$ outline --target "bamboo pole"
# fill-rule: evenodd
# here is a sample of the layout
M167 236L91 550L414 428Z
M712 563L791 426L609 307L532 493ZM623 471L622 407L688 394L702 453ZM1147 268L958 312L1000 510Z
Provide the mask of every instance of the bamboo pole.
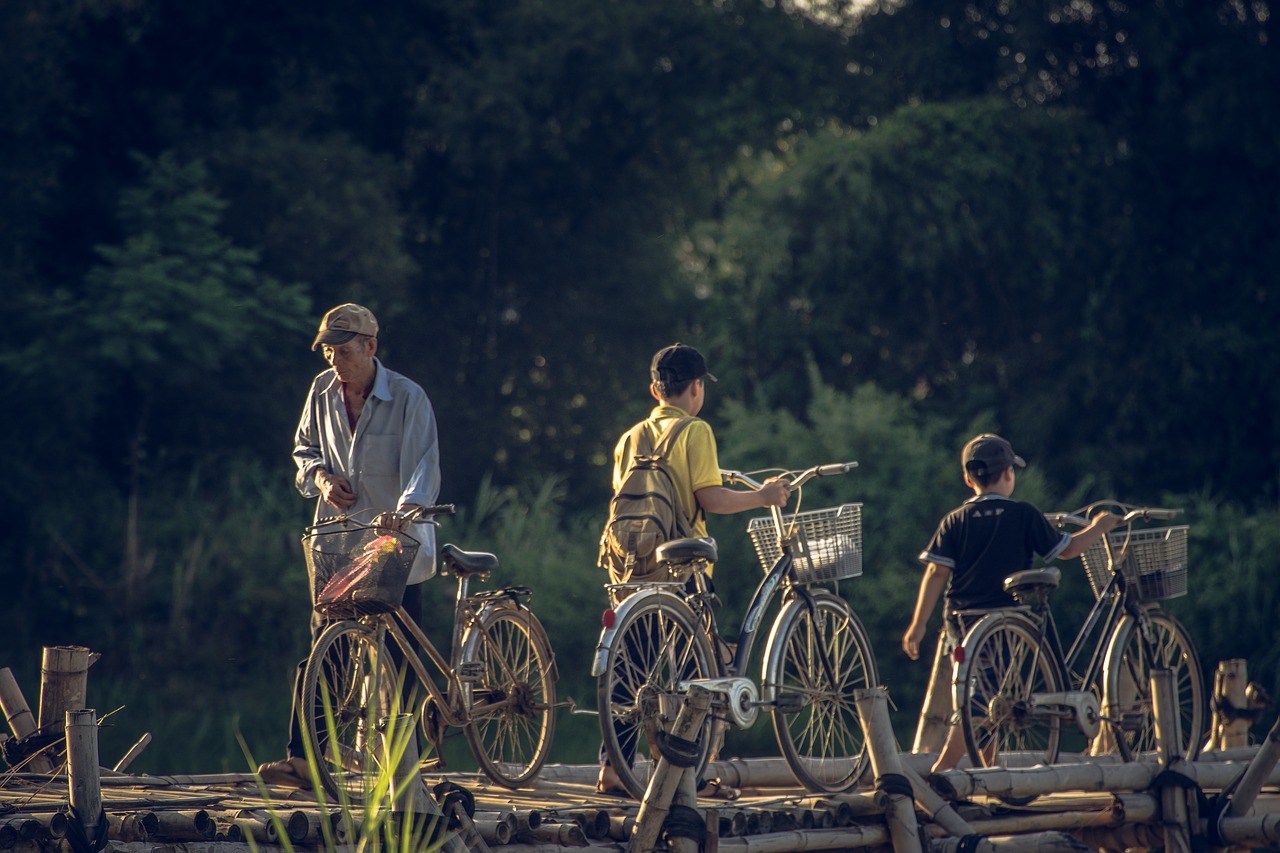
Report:
M959 838L949 838L934 842L930 849L935 853L959 853L962 849L974 853L1086 853L1089 849L1084 843L1070 835L1060 832L1040 832L999 838L984 838L969 846L965 846L966 842Z
M65 726L67 742L69 799L72 812L80 822L86 838L94 839L103 815L99 769L96 711L90 709L65 711Z
M17 739L21 740L37 732L36 721L10 669L8 667L0 669L0 709L3 709L7 722ZM55 765L51 758L43 754L38 754L30 757L26 763L26 768L35 773L47 774L52 772Z
M683 769L679 776L679 780L673 795L673 806L682 806L686 808L696 810L697 804L697 789L698 785L695 768L689 767ZM699 853L701 846L698 839L685 836L668 836L668 845L672 853ZM699 816L701 823L702 834L705 838L705 817Z
M933 821L950 835L963 836L975 834L974 828L958 814L951 804L945 801L939 794L926 784L919 774L909 767L903 766L902 771L911 784L915 801Z
M141 753L151 742L153 736L148 732L142 735L139 739L114 766L112 769L115 772L123 772Z
M664 756L659 759L652 775L637 817L636 828L628 846L628 853L642 853L653 849L659 836L684 769L677 766ZM673 739L692 740L696 737L710 706L710 692L693 684L689 689L671 732Z
M1181 730L1172 670L1162 668L1151 670L1150 676L1156 737L1161 764L1169 770L1180 772L1185 764L1181 749ZM1166 784L1160 791L1165 853L1190 853L1191 822L1189 815L1186 789Z
M887 709L887 694L883 687L856 690L853 694L878 787L889 777L903 777L899 753ZM884 795L887 800L886 818L895 853L923 853L912 797L890 789Z
M379 721L378 728L385 754L392 755L399 749L399 760L389 782L389 793L393 818L401 829L409 827L432 836L433 823L438 832L433 835L442 839L440 848L448 853L465 853L469 848L488 853L488 849L466 812L455 804L454 811L462 834L467 836L467 843L456 833L446 833L447 817L440 806L427 790L419 771L420 761L414 717L410 714L402 714Z
M1249 813L1264 783L1272 774L1280 760L1280 718L1278 718L1237 784L1231 796L1231 802L1227 815L1231 817L1243 817Z

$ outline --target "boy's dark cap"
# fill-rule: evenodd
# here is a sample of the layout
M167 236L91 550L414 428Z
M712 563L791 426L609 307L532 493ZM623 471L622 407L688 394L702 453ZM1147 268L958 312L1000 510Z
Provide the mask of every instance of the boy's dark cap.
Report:
M709 373L703 356L694 348L680 343L676 343L660 350L654 355L651 365L651 377L654 382L671 383L703 378L717 381L715 376Z
M962 457L962 465L967 473L980 476L997 473L1010 466L1025 467L1025 461L1015 453L1011 445L1006 439L994 434L987 433L976 436L965 445Z

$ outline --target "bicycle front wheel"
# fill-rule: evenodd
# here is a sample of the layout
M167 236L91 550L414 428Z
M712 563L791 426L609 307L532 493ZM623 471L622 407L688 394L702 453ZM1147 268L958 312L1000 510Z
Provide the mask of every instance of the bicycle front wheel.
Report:
M872 648L862 623L843 599L823 589L812 593L812 604L799 594L785 605L774 623L765 657L764 699L773 705L774 728L782 753L798 782L813 793L840 793L855 785L868 760L864 738L853 695L856 690L876 686L878 680Z
M655 596L627 610L617 626L602 675L597 679L597 701L604 752L627 792L636 799L642 799L648 783L648 770L657 759L656 733L671 730L685 698L679 686L684 681L717 677L720 671L708 637L700 628L696 617L684 602L671 596ZM709 714L699 733L695 772L700 776L706 764L713 739L714 720Z
M549 642L538 619L526 608L500 607L486 610L468 630L463 640L463 661L466 668L464 690L470 715L464 730L470 747L484 773L501 786L516 788L532 780L541 769L549 753L555 729L555 665Z
M392 714L396 696L397 674L375 630L358 621L342 621L329 625L316 641L304 668L302 712L311 714L302 724L303 735L308 740L323 786L335 796L341 793L340 783L348 773L360 774L362 779L376 770L383 752L377 729L379 722Z
M1197 755L1204 732L1205 682L1196 651L1189 635L1179 621L1165 610L1148 605L1143 621L1128 614L1117 624L1108 647L1105 663L1103 714L1112 730L1118 751L1124 760L1130 761L1155 752L1159 746L1154 719L1150 680L1151 670L1164 668L1172 671L1181 736L1179 747L1183 757L1191 761Z
M963 659L956 677L956 699L962 731L971 762L975 767L988 766L1022 767L1053 763L1060 753L1063 716L1061 709L1038 707L1032 701L1033 694L1065 692L1066 678L1059 663L1040 642L1040 631L1035 623L1022 614L996 611L980 619L963 641Z

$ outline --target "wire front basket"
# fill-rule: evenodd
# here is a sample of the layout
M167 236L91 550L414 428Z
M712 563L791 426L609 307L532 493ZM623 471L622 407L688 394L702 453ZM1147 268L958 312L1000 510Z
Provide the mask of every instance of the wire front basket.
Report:
M1188 525L1130 531L1114 531L1108 534L1114 555L1121 560L1120 568L1131 590L1143 601L1175 598L1187 594L1187 545ZM1111 578L1105 546L1100 539L1083 553L1082 560L1096 598L1101 595ZM1127 551L1120 557L1127 543Z
M410 571L419 547L419 542L406 534L384 528L351 525L340 522L302 537L311 581L312 602L316 610L331 616L386 612L401 604Z
M861 504L846 504L840 506L783 516L784 534L795 534L788 547L794 559L795 579L800 585L845 579L860 576L863 570L862 551ZM748 530L765 572L770 570L781 555L777 527L772 516L750 519Z

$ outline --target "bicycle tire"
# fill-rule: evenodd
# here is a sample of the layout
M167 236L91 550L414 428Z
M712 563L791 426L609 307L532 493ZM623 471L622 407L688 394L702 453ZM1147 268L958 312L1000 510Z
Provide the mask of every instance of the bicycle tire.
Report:
M628 794L638 800L643 798L648 781L643 758L656 762L657 744L649 742L648 731L652 725L669 731L684 700L678 684L693 679L713 678L720 676L719 661L705 632L700 629L697 617L683 600L668 595L653 597L626 610L615 631L603 673L597 679L597 702L604 752ZM700 779L711 751L714 737L714 721L709 713L698 735L698 753L694 767ZM635 748L629 756L624 743L635 742Z
M347 620L328 625L315 642L305 666L303 681L304 709L311 708L311 717L301 724L322 784L331 795L338 796L348 791L341 783L349 772L366 779L377 769L383 752L376 730L379 721L393 713L397 680L395 669L374 629L360 622Z
M1126 762L1158 751L1150 685L1150 667L1143 649L1139 620L1127 613L1116 625L1109 642L1104 667L1105 672L1103 715L1111 729L1119 753ZM1173 672L1181 734L1181 757L1191 761L1198 754L1204 733L1206 687L1198 655L1187 631L1175 617L1158 606L1146 605L1146 618L1151 637L1155 666L1171 668Z
M1066 690L1066 676L1060 661L1039 643L1040 629L1028 616L1014 612L996 611L980 619L963 639L964 658L956 677L955 699L968 755L974 767L991 766L1019 767L1054 763L1060 754L1063 716L1030 712L1031 693L1057 693Z
M802 596L793 597L783 606L771 630L764 666L764 700L773 704L773 724L781 752L799 783L812 793L840 793L855 786L869 760L864 734L854 700L854 691L879 684L873 650L863 625L844 599L824 590L813 591L813 609Z
M469 745L483 772L494 782L508 788L518 788L536 777L548 757L555 731L556 676L554 658L543 627L529 609L521 607L498 607L485 610L464 634L462 661L480 663L481 675L462 686L469 719L463 728ZM476 713L476 708L502 702L497 713Z

